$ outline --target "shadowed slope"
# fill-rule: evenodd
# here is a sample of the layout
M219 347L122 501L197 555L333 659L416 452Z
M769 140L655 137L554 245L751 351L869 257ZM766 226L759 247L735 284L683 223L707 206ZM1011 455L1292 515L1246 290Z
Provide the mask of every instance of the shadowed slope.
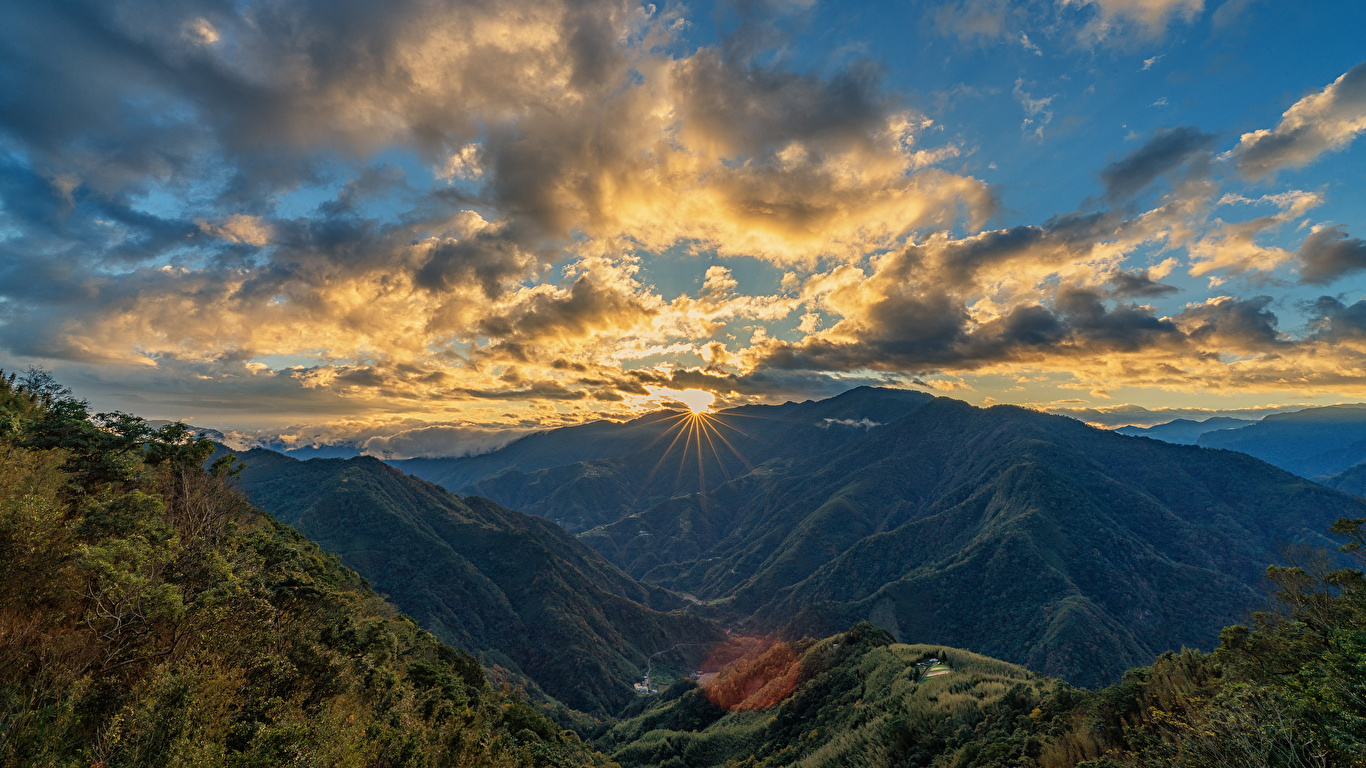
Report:
M319 459L303 462L256 449L243 455L242 489L254 502L296 527L361 574L437 636L529 676L548 693L571 706L589 712L612 711L630 699L632 679L640 675L649 654L680 642L707 641L721 636L714 623L675 611L685 603L661 589L640 585L550 522L515 512L478 498L459 498L432 484L407 476L375 459Z

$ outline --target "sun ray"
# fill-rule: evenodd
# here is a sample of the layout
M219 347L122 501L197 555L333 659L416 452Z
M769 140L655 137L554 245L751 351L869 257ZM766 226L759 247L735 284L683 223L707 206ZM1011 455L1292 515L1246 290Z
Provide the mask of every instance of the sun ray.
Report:
M674 423L658 435L645 446L646 451L666 437L674 429L682 426L686 424L688 413L675 413L660 420L665 421L671 419L675 419Z
M650 446L659 441L662 437L675 428L679 428L678 432L647 477L645 482L642 486L642 491L647 488L660 468L662 467L666 459L670 454L680 438L684 435L688 421L685 414L681 414L680 419L676 424L672 426L656 440L651 442Z
M759 442L768 442L752 435L737 427L724 421L718 417L715 421L719 424L733 430L746 437Z
M710 423L711 419L704 415L700 417L700 422L703 436L707 439L713 458L715 458L719 468L728 481L731 479L730 472L726 469L725 464L720 458L719 454L711 437L711 432L716 430Z
M682 452L679 468L675 478L674 487L674 492L677 494L687 462L687 455L692 443L693 432L695 431L695 419L689 419L687 433L688 436Z
M702 443L702 439L705 435L705 425L704 421L705 417L703 414L699 413L695 415L694 421L697 434L697 453L698 471L699 475L698 480L699 492L704 494L706 489Z
M752 466L748 461L719 430L713 429L717 438L721 440L736 456L744 465L747 470L753 470Z

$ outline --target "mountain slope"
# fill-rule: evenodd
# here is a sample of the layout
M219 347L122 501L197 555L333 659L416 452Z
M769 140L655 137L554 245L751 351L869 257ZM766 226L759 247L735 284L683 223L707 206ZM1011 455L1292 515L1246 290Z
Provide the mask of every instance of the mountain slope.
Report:
M445 641L473 650L531 678L547 693L570 706L588 712L614 711L631 699L631 682L642 673L648 655L681 642L706 642L722 636L716 625L680 611L685 602L662 590L638 584L552 523L499 507L481 498L459 498L435 485L407 476L373 458L296 460L260 449L245 453L241 487L252 501L300 530L362 574L419 623Z
M1358 496L1366 496L1366 461L1353 466L1337 474L1320 480L1323 484L1343 492Z
M1057 682L1037 676L1019 667L960 650L893 644L889 634L863 623L849 631L823 640L774 645L729 665L702 689L688 680L676 684L644 713L617 723L594 742L625 768L652 766L831 766L922 765L952 757L973 736L990 743L998 759L1027 759L1027 739L1014 737L1020 721L1032 726L1028 713L1054 691ZM932 672L918 663L932 658L945 662Z
M1307 409L1293 413L1273 414L1252 425L1234 430L1221 430L1202 434L1196 443L1201 446L1241 451L1301 476L1313 478L1338 473L1366 459L1366 403Z
M1203 768L1223 766L1358 768L1366 754L1366 584L1359 566L1366 560L1366 518L1335 522L1332 532L1349 540L1344 552L1355 567L1324 573L1292 568L1268 568L1276 610L1255 616L1253 627L1227 626L1213 654L1188 649L1165 653L1102 690L1089 692L962 649L892 644L889 634L866 623L824 640L731 642L696 680L679 681L595 738L595 744L625 766L728 766L826 768L872 765L971 768Z
M637 577L716 602L755 629L822 635L867 618L903 640L965 647L1084 684L1101 684L1169 647L1210 647L1222 626L1262 603L1262 569L1285 543L1327 544L1321 533L1337 518L1366 516L1366 504L1240 454L1125 437L1071 420L1005 406L983 409L940 398L898 421L875 429L839 449L799 461L771 462L706 494L675 498L583 535L582 539Z
M1149 427L1126 426L1115 429L1116 433L1139 437L1148 437L1166 442L1180 444L1195 444L1200 436L1211 431L1236 429L1257 423L1256 421L1229 417L1212 417L1204 420L1179 419Z
M201 466L213 446L174 428L149 432L142 421L127 417L92 423L82 402L22 403L17 413L0 384L0 550L0 766L166 766L502 766L583 766L608 764L521 699L490 687L476 658L439 642L373 593L360 577L290 528L258 512L227 485L221 464L206 472Z

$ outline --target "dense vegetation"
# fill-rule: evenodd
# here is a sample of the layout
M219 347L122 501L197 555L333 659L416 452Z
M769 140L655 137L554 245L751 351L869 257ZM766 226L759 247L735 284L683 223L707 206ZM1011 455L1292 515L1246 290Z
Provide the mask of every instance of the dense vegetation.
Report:
M1257 614L1254 627L1228 626L1213 653L1186 650L1162 654L1151 666L1130 670L1119 683L1094 692L1036 676L1017 667L958 650L892 644L889 635L867 624L823 641L766 646L762 653L733 662L703 689L687 681L671 687L649 709L606 730L595 742L625 766L802 766L809 768L860 765L1020 768L1344 768L1366 766L1366 580L1359 568L1332 569L1321 555L1307 554L1301 567L1271 567L1279 611ZM1333 530L1349 539L1346 550L1360 562L1366 519L1338 521ZM947 662L952 672L928 676L920 663L930 655ZM762 708L745 706L746 697L761 698L781 691L776 704Z
M848 632L822 640L772 645L756 656L735 661L703 689L687 680L670 688L658 703L642 714L614 725L595 742L624 766L702 767L711 766L904 766L924 765L959 751L965 744L990 740L993 759L1020 758L1041 745L1011 738L1017 719L1027 715L1057 684L1019 667L959 650L893 644L890 634L864 622ZM928 678L919 663L933 657L947 662L952 671ZM750 706L746 698L764 699L775 688L788 694L768 707ZM994 764L968 760L960 765Z
M642 586L552 522L503 508L482 498L459 498L438 486L404 474L372 458L295 460L267 450L245 452L238 484L254 503L296 528L364 576L399 607L442 640L479 654L491 667L528 679L548 696L576 710L601 716L617 712L633 698L632 685L644 672L651 654L681 644L696 651L724 636L717 624L687 613L685 600L656 587Z
M213 445L175 423L158 429L123 413L89 415L85 405L37 371L21 380L0 376L0 766L444 766L593 765L605 762L523 700L488 686L477 659L441 643L375 595L362 579L294 531L257 511L227 485L235 464L228 456L203 469Z
M515 466L466 489L574 525L616 518L579 536L633 577L702 599L734 628L793 637L827 635L868 619L900 640L964 647L1088 686L1104 685L1169 648L1215 646L1221 628L1266 604L1262 572L1286 544L1331 545L1323 534L1336 518L1366 516L1366 504L1244 455L1118 435L1068 419L1006 406L983 409L914 392L861 388L825 401L741 409L717 416L731 426L716 426L749 462L747 467L717 442L717 459L698 474L695 451L684 461L670 434L616 457L538 469L534 464L570 454L572 445L558 445L558 431L536 436L537 453L516 444L481 459L485 467ZM657 416L620 426L623 445L659 428ZM607 451L609 430L598 426L593 450Z

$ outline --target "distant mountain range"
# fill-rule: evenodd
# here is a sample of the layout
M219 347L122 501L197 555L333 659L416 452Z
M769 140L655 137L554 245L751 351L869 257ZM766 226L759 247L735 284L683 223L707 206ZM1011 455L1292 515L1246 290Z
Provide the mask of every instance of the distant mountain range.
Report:
M1148 437L1176 444L1195 444L1201 435L1218 430L1236 429L1257 423L1253 420L1226 417L1214 417L1200 421L1180 419L1148 427L1127 426L1114 429L1117 433L1131 436Z
M900 640L965 647L1089 685L1111 681L1124 670L1170 648L1211 646L1221 628L1262 603L1262 570L1288 544L1332 545L1322 534L1337 517L1366 516L1366 504L1242 454L1141 440L1016 407L981 408L916 392L861 388L829 400L735 409L697 420L675 413L652 414L625 424L596 424L541 433L477 458L402 462L399 466L455 488L558 521L635 578L704 600L738 629L826 635L866 618Z
M477 652L487 663L500 665L531 679L550 696L580 711L602 714L615 711L631 699L631 683L643 673L649 656L680 643L697 644L696 651L724 636L716 623L685 613L686 601L659 588L640 585L557 526L541 518L514 512L481 498L458 498L439 487L402 473L373 458L297 460L257 448L240 455L246 466L239 479L241 489L253 502L334 553L441 640Z
M1292 413L1270 415L1255 424L1238 429L1209 432L1200 436L1198 442L1201 446L1241 451L1304 477L1316 478L1339 473L1366 459L1366 403L1307 409Z

